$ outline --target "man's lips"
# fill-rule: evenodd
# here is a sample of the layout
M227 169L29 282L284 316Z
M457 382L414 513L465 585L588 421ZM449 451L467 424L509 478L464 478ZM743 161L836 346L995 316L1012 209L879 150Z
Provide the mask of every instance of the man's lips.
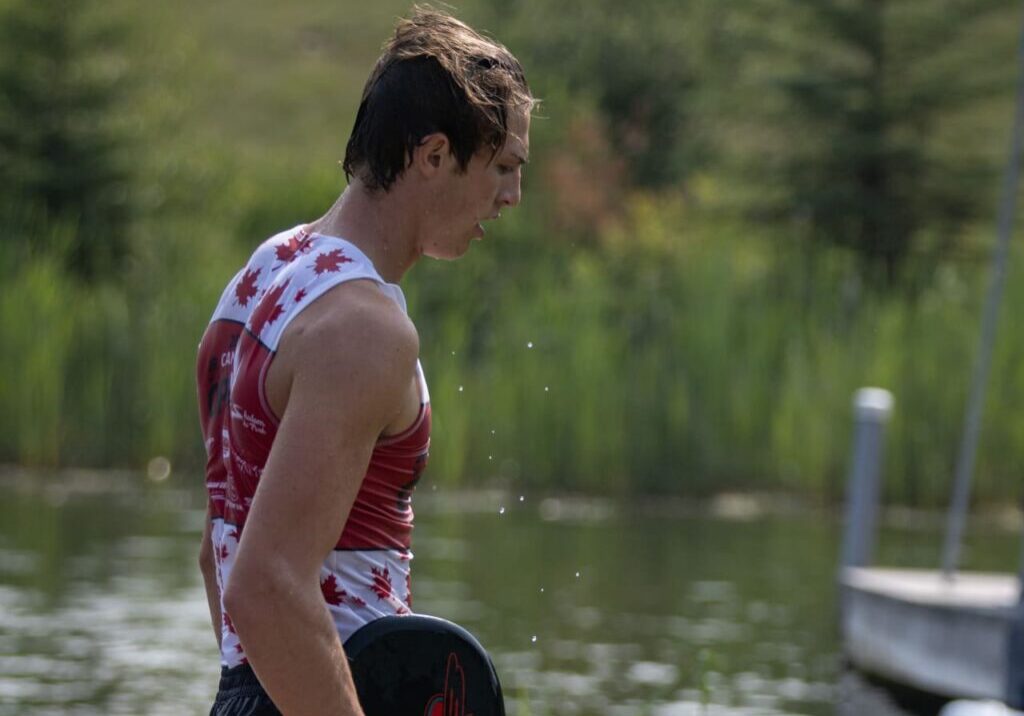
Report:
M483 227L484 222L498 220L501 215L499 211L493 215L480 219L476 225L476 229L478 234L480 235L475 238L482 238L485 234L487 230Z

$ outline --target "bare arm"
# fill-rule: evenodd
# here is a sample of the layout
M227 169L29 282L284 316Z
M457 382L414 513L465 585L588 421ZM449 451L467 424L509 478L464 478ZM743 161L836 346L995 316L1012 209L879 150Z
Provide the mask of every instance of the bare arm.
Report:
M220 606L220 600L216 574L216 564L211 535L212 524L210 511L208 507L204 531L200 548L199 563L202 574L210 612L211 620L218 646L221 644L221 622L222 618Z
M251 508L224 600L254 671L279 709L290 716L305 714L362 715L343 650L320 590L319 575L323 560L335 544L353 504L379 434L397 412L414 367L419 345L411 325L382 294L355 290L330 292L307 310L301 328L291 332L276 360L284 360L282 371L291 366L287 405Z

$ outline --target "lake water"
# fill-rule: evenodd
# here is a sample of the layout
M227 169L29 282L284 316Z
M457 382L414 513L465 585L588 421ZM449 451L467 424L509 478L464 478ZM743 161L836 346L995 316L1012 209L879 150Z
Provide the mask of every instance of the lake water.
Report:
M629 504L502 493L455 494L427 484L418 493L413 586L416 610L454 620L471 630L491 652L504 685L510 716L578 715L583 716L748 716L906 713L887 703L886 694L845 673L839 650L833 581L841 528L834 515L782 505L767 511L744 497L696 506L664 500ZM202 499L179 475L157 485L134 476L84 474L60 476L8 475L0 480L0 714L206 714L218 676L217 653L196 561L203 511ZM897 518L881 534L880 561L890 565L933 567L938 561L942 527L933 520ZM967 568L1014 572L1018 563L1018 540L1011 530L973 524L965 551Z

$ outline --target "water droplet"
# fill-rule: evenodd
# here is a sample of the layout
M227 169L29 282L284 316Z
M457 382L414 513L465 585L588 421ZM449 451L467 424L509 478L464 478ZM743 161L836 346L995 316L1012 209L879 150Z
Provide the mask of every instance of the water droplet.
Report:
M453 351L451 353L452 356L455 356L457 352Z
M544 389L545 392L547 392L549 391L549 387L547 386L545 386Z
M503 515L505 513L505 509L502 505L499 510L499 515Z
M532 643L536 643L537 639L537 637L538 636L534 635L531 637L531 641Z
M531 341L527 343L527 347L528 349L532 349L534 346L534 345L532 341Z
M493 460L493 456L491 455L489 455L488 458L489 461L491 461Z
M462 385L461 384L458 388L458 392L463 392L464 389Z
M575 577L578 578L580 577L580 573L578 570L575 574Z
M496 433L496 432L493 428L491 431L491 435L495 435Z
M542 593L545 591L543 587L541 587L540 590L541 594Z
M525 497L521 495L519 498L520 503L521 502L524 502Z

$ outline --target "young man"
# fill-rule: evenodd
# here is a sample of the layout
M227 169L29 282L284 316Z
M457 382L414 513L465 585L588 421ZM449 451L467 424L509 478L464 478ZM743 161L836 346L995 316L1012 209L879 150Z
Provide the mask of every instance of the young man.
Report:
M421 256L454 260L485 234L482 224L519 203L521 167L527 161L529 120L534 103L519 62L505 48L443 13L420 8L400 22L367 82L343 163L350 185L321 219L270 238L226 288L200 346L197 370L201 421L206 440L209 518L199 557L222 659L221 687L212 713L361 714L341 643L363 624L383 616L410 613L410 570L411 494L427 458L430 427L429 397L418 359L418 338L397 283Z

